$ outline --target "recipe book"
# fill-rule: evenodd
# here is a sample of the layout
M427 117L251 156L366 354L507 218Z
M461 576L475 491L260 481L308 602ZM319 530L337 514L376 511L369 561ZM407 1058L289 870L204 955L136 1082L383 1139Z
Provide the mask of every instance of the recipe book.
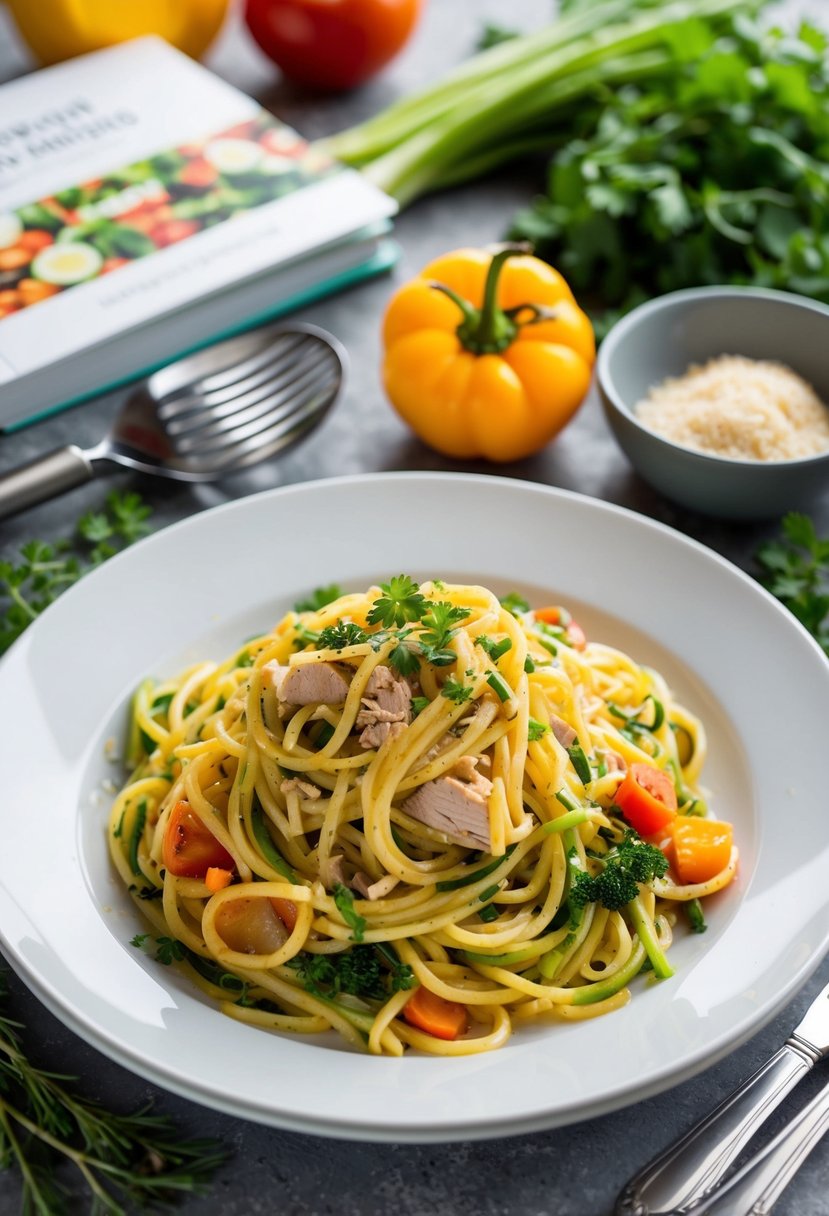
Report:
M78 58L0 86L0 428L10 429L46 412L132 378L200 345L291 309L392 265L397 250L387 238L395 203L356 172L337 164L249 98L158 38L146 37Z

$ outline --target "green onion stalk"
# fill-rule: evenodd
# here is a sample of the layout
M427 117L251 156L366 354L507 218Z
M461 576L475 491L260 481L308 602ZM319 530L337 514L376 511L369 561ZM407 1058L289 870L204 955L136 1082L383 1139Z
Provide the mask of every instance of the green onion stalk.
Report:
M584 6L535 33L512 39L471 58L438 84L401 100L377 117L323 141L324 150L345 162L361 168L366 176L404 205L433 190L475 177L522 153L549 147L557 125L578 114L578 103L624 84L670 71L681 54L682 23L704 21L716 32L726 29L734 15L756 13L767 0L602 0L591 6Z

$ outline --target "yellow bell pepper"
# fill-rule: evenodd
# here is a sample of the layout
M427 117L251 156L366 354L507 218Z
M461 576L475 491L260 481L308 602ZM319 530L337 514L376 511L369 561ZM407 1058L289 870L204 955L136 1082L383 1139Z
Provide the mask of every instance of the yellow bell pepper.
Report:
M395 409L424 442L449 457L515 461L539 450L569 421L588 391L595 354L595 339L589 319L577 305L566 281L554 268L527 253L528 246L507 246L494 255L483 250L461 249L436 259L394 295L385 314L383 333L385 352L383 375L385 389Z
M223 23L229 0L7 0L21 35L37 58L44 64L49 64L146 34L157 34L184 52L197 58L206 50Z

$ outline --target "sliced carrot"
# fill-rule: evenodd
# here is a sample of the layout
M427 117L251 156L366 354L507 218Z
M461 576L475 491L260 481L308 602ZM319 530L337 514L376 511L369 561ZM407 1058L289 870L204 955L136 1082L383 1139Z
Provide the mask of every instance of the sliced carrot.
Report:
M669 776L663 771L645 763L632 764L614 796L614 802L634 829L642 836L653 836L667 827L675 818L678 804L676 792Z
M455 1040L468 1029L468 1016L466 1007L459 1003L449 1001L435 994L421 985L406 1004L403 1011L406 1021L436 1038L447 1040Z
M214 894L228 886L232 880L233 875L231 871L220 867L208 867L205 876L205 884L208 888Z
M296 925L298 914L297 904L290 900L277 897L273 897L270 901L274 910L285 926L289 933L292 933Z
M673 836L675 867L682 885L707 882L725 869L730 860L733 843L733 827L729 823L693 816L677 815L673 825Z
M562 623L562 618L561 609L557 606L546 606L541 608L535 609L533 614L536 620L552 625L558 625Z

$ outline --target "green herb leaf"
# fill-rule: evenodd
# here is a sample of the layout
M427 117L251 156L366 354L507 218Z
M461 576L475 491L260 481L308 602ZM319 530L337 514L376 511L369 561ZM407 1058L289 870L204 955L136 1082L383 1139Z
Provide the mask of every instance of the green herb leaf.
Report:
M534 719L530 718L528 724L528 742L534 742L539 741L542 737L550 731L551 727Z
M366 618L370 624L380 624L388 628L401 627L410 622L419 621L426 610L426 601L416 584L406 574L393 577L388 583L379 584L384 595L375 600Z
M422 696L416 696L412 698L411 705L414 718L415 717L425 710L429 705L431 703L428 697Z
M354 623L338 620L335 624L325 628L320 632L316 643L319 649L333 649L338 651L350 646L362 644L368 641L368 634L360 627Z
M354 907L354 895L343 883L336 883L333 890L334 902L344 921L352 930L352 940L362 943L366 924L365 918L358 914Z
M316 588L310 595L294 604L294 611L298 613L307 612L315 612L341 597L343 593L342 589L336 584Z
M517 592L511 592L500 598L501 605L508 611L515 616L528 612L530 608L529 602Z
M461 704L466 702L472 697L474 690L474 685L465 685L458 681L453 675L446 679L441 688L441 695L456 704Z

